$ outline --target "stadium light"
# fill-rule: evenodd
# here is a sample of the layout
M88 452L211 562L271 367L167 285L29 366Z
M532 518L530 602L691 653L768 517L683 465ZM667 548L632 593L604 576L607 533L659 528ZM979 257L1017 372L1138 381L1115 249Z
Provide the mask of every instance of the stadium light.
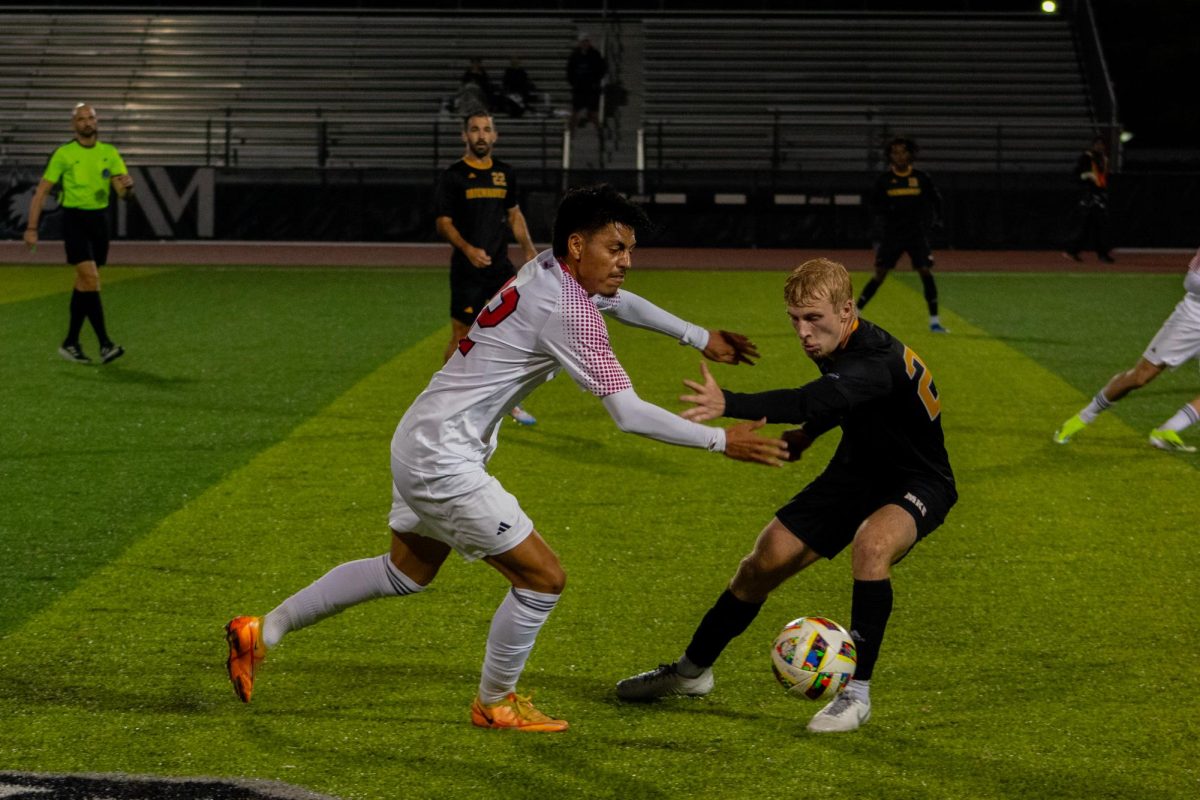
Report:
M1053 14L1057 13L1057 3L1052 0L1045 0L1041 4L1041 9L1043 13L1049 14Z
M1119 135L1119 141L1123 144L1127 143L1134 138L1134 133L1130 131L1126 130L1122 130Z

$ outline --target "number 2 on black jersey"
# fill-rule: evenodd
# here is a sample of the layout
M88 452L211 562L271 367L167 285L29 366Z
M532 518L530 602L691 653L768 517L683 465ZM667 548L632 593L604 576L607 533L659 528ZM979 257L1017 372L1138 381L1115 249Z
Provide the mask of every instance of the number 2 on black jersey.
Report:
M907 375L911 380L919 373L917 380L917 393L928 414L930 420L936 419L940 413L940 400L933 384L933 378L931 373L917 354L905 345L904 354L904 361Z

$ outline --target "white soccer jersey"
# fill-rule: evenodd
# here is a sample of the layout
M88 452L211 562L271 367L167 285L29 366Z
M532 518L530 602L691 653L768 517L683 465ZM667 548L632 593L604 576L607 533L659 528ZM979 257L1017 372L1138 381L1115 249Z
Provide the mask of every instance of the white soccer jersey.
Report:
M483 309L455 354L438 373L401 419L392 442L392 458L409 468L426 473L446 475L478 469L489 459L495 447L499 426L512 407L563 369L584 389L603 399L632 389L631 382L612 351L606 327L597 305L620 315L621 298L592 298L549 250L544 252L521 269L515 278ZM654 436L676 443L724 450L724 433L675 418L657 421L661 427L684 428L684 440ZM699 333L706 342L708 334L636 298L641 303L675 322L672 326L653 326L701 348Z

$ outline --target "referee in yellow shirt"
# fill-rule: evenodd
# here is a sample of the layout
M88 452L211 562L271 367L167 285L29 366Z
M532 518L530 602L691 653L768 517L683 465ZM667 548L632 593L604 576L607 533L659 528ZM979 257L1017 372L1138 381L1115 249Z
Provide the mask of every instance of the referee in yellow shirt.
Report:
M30 204L24 241L32 250L38 242L37 230L46 196L57 183L62 182L63 234L67 260L76 270L73 294L70 303L70 322L67 335L58 352L64 359L82 364L93 363L80 346L79 336L85 319L91 323L100 344L100 363L109 363L124 354L124 349L112 341L107 334L100 296L99 268L106 263L109 242L106 210L112 189L123 199L132 194L133 182L116 148L98 140L97 114L90 105L79 103L73 110L74 139L56 149L49 161Z

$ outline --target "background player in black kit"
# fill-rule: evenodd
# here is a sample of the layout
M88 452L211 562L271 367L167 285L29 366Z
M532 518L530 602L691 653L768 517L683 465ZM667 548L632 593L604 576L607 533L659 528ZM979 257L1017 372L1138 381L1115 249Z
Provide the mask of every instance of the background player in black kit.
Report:
M435 194L436 231L454 247L450 268L452 334L443 354L443 362L448 360L484 306L516 272L508 254L509 228L522 249L525 261L530 261L537 255L524 217L517 203L518 185L514 167L491 156L497 136L493 119L489 113L478 113L465 118L462 137L467 149L463 158L450 166L439 177ZM520 424L533 424L536 420L517 405L511 415Z
M682 414L695 422L723 416L798 424L803 427L784 434L794 461L818 435L841 425L842 438L826 470L777 512L739 566L728 587L702 619L681 659L617 683L617 695L624 700L646 700L669 695L705 695L713 688L712 666L725 647L749 626L773 589L822 557L831 559L852 542L853 587L850 626L858 651L858 669L846 689L814 716L807 728L814 732L853 731L870 718L869 686L892 607L891 566L941 523L958 498L943 439L939 397L930 373L916 353L882 329L857 317L849 275L840 263L817 258L798 266L784 286L789 317L807 355L817 363L822 376L800 388L745 394L722 391L702 364L703 382L684 381L694 393L680 398L696 405Z
M903 137L895 137L887 143L885 150L890 166L876 181L871 197L871 207L876 218L875 231L878 237L875 255L875 275L863 288L856 305L862 310L906 251L909 255L912 266L920 275L929 312L931 332L947 333L938 316L938 300L936 284L932 273L933 261L928 232L933 226L941 224L941 198L930 176L912 165L918 151L916 141Z

